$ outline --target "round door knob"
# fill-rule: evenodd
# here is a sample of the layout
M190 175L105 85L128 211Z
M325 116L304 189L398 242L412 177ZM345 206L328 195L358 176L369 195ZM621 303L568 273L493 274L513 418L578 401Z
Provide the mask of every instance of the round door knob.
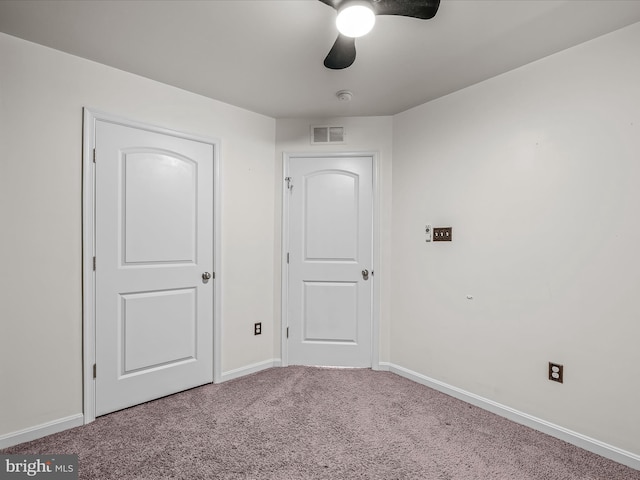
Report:
M207 280L211 279L212 276L211 273L207 272L204 272L202 275L203 280Z

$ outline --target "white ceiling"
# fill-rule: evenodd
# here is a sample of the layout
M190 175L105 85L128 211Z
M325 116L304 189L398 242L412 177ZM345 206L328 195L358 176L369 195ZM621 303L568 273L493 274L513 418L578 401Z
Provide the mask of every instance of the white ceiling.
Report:
M327 70L322 62L335 40L335 10L316 0L232 0L228 1L112 0L0 0L0 31L276 118L390 115L447 94L609 32L640 21L640 0L442 0L438 14L431 20L379 15L374 31L357 41L357 59L352 67L339 71ZM353 91L352 102L340 102L334 94L343 88Z

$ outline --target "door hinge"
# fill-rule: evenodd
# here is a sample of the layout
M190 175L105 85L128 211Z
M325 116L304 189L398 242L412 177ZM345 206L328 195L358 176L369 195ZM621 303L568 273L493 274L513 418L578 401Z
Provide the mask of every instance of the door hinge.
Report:
M293 187L292 178L290 177L285 177L285 180L287 184L287 189L290 191L292 191Z
M286 337L288 340L289 336L289 327L287 327L286 330Z
M96 365L94 362L93 367L93 377L95 380L96 376Z
M289 252L287 252L286 261L286 262L288 265L290 260L290 256Z
M96 258L94 255L93 259L92 264L93 262L93 271L97 270L96 269Z
M93 152L93 163L97 162L96 161L96 150L94 147Z

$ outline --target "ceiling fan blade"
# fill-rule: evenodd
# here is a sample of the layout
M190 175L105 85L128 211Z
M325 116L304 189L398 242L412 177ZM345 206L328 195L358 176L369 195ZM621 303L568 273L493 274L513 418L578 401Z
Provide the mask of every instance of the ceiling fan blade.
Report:
M440 0L380 0L372 2L372 6L376 15L392 15L412 17L422 19L430 19L435 16L439 8Z
M337 10L340 5L342 1L343 0L318 0L321 2L332 7Z
M339 34L333 46L324 61L325 67L336 70L344 69L352 65L356 57L355 38L347 37L343 35Z

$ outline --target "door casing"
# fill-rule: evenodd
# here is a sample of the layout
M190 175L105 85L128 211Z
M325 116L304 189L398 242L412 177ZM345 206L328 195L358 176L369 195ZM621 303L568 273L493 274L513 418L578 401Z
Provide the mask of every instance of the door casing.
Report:
M83 250L82 255L83 265L83 411L85 424L92 422L96 417L95 403L96 399L93 371L96 355L95 273L93 269L93 259L95 252L95 167L93 155L95 145L96 121L99 120L153 132L211 144L214 150L213 173L214 202L213 209L213 243L213 253L214 271L217 279L221 277L221 238L220 221L221 217L220 166L220 143L218 139L188 134L138 122L90 108L83 108L83 210L82 216L83 230ZM221 282L216 280L213 286L214 290L213 295L214 306L213 317L213 361L214 383L219 383L222 377L221 366L221 341L220 337L221 327Z
M282 226L281 277L281 366L289 366L288 355L287 328L288 324L288 299L289 281L287 257L289 250L289 198L286 179L289 175L289 166L291 158L326 158L337 159L342 158L365 157L372 158L373 173L373 266L374 278L379 279L381 274L379 248L380 241L379 200L379 165L377 152L313 152L297 153L283 152L282 205ZM372 302L371 349L372 369L380 370L379 351L379 343L380 281L376 280L373 283Z

